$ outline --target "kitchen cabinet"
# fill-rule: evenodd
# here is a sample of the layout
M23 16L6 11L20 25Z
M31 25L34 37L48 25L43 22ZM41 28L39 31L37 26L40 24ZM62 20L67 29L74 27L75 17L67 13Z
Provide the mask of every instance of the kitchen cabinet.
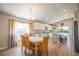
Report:
M69 38L69 34L67 33L53 33L52 36L52 38L54 42L67 43L67 41Z
M34 30L43 30L44 28L43 29L43 24L42 23L34 22L33 25Z
M45 30L45 27L49 28L47 29L49 30L53 29L52 28L50 25L37 22L34 22L33 25L34 30Z
M48 30L52 30L52 26L48 25Z

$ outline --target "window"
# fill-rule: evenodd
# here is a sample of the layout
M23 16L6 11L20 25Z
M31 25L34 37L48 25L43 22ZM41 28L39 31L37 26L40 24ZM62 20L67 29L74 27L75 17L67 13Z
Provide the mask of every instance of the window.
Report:
M64 33L68 33L68 27L60 27L58 32Z
M18 40L20 40L22 34L27 33L29 34L29 24L27 23L15 22L15 31L14 29L15 33L15 38Z

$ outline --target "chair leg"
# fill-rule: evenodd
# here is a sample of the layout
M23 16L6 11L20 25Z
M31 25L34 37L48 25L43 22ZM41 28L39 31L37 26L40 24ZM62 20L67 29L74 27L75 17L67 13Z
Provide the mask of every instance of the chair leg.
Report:
M21 46L22 56L23 54L23 46Z
M30 49L29 51L26 47L24 51L25 53L23 54L27 55L30 55Z
M24 53L26 56L26 49L25 47Z

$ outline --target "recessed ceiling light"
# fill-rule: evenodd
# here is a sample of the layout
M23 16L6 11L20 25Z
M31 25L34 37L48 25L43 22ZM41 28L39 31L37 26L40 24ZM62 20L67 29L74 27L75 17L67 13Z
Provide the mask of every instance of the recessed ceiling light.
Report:
M32 20L36 20L37 17L32 17Z
M66 12L66 9L64 9L64 12Z

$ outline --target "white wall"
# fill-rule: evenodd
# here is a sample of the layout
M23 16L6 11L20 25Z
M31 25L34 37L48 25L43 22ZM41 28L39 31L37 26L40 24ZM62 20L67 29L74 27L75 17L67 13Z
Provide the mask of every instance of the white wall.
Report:
M9 18L12 17L17 21L24 22L28 22L26 20L18 18L15 17L2 12L0 12L0 50L1 50L8 47L8 41L9 37L8 39L9 35Z
M9 21L9 16L7 16L3 14L0 13L0 49L2 49L8 47L8 33L9 27L8 24L9 26L8 19Z

